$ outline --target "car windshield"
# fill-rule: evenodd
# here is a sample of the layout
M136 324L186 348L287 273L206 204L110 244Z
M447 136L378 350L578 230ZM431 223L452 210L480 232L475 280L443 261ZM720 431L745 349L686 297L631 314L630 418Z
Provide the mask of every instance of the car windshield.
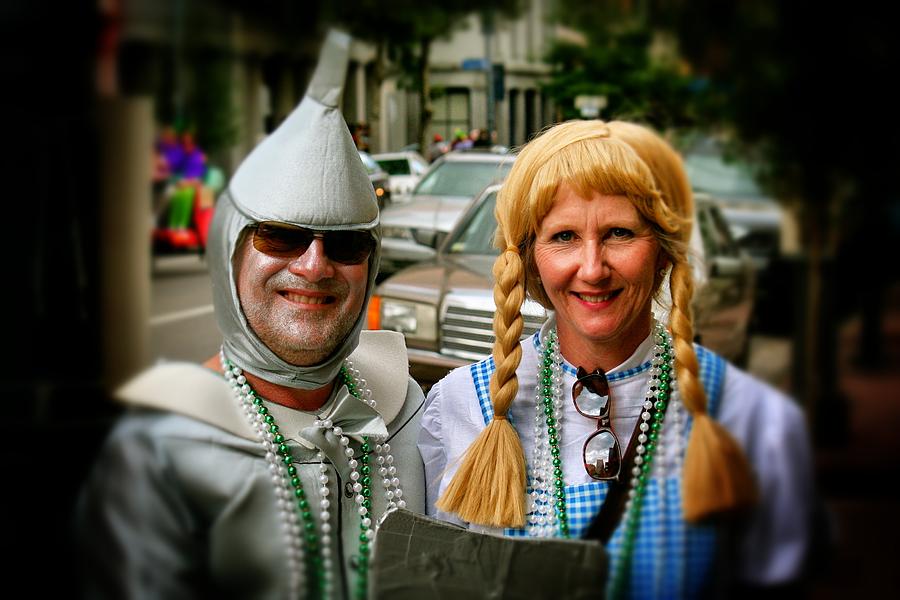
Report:
M472 215L448 243L449 253L454 254L496 255L499 250L493 246L494 233L497 225L494 213L494 209L496 201L496 192L491 192L480 204Z
M380 169L378 165L374 159L369 155L365 153L360 152L360 157L369 175L377 173Z
M472 197L479 192L490 183L502 181L511 167L512 161L497 162L453 161L444 161L426 175L414 190L414 194L424 194L446 196L457 196Z
M405 159L381 159L377 160L378 164L390 175L409 175L410 173L409 162Z

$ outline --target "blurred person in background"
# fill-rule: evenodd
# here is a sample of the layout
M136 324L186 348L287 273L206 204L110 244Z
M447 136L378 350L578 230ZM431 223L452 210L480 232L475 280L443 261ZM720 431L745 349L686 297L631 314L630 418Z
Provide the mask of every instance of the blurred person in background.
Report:
M449 150L449 144L446 142L441 134L435 132L432 143L431 143L428 148L426 157L429 162L432 162L444 154Z
M691 303L694 285L688 250L694 209L690 188L680 157L661 137L647 127L631 123L590 120L559 124L524 146L497 199L495 343L492 358L453 371L430 389L418 444L425 463L428 513L477 530L515 536L601 539L611 557L606 597L666 598L725 597L756 589L794 593L803 581L814 501L810 442L803 413L791 399L694 342ZM553 312L540 331L520 342L525 294ZM669 309L666 323L655 319L651 303L661 290L671 290L659 301Z
M467 136L466 132L461 129L457 129L454 133L454 137L451 143L451 150L461 150L471 148L473 144L472 140Z
M184 156L184 152L179 135L174 126L170 125L166 125L161 128L156 143L156 149L164 158L168 166L168 171L171 176L175 176L180 169Z
M184 131L181 136L181 146L183 154L182 160L176 171L179 176L183 179L200 181L204 180L207 170L207 158L205 153L197 144L193 132L189 131Z
M424 398L418 385L410 378L403 336L394 332L361 332L380 259L379 214L374 192L339 109L350 40L345 34L331 33L306 96L289 118L244 160L217 204L208 252L216 317L224 339L220 352L202 365L175 363L158 365L137 376L115 394L129 409L111 433L80 496L75 522L87 597L185 598L219 595L242 598L366 597L369 551L378 520L395 507L424 511L424 477L415 442Z
M473 147L478 148L491 148L493 144L491 140L490 132L486 129L473 129L474 136L473 138Z

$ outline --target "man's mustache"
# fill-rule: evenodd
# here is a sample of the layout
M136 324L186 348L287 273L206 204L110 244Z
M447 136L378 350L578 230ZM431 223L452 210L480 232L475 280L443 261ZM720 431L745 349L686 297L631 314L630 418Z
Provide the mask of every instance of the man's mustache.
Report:
M318 282L311 282L302 277L286 274L282 275L278 274L269 280L269 285L281 289L289 288L296 291L303 291L324 293L331 294L342 294L346 292L348 286L332 279L329 279Z

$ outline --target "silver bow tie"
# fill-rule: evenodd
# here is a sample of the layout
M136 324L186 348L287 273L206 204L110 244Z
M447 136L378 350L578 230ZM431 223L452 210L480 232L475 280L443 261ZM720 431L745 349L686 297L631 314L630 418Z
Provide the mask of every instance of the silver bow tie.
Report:
M319 422L330 420L332 427L340 427L343 435L362 443L365 435L373 441L387 439L388 432L383 419L378 412L359 399L351 395L346 386L342 385L336 394L336 398L327 412L318 416ZM345 447L340 444L338 436L329 428L318 425L303 428L299 433L300 437L317 447L324 453L339 472L343 479L347 480L350 471L347 458L344 452Z

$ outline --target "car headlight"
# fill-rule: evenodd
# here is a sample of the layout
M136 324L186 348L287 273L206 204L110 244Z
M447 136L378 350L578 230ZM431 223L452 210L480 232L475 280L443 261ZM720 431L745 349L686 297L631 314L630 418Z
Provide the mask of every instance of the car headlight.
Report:
M380 309L380 325L382 329L397 331L402 333L409 339L425 341L436 341L436 306L382 297Z
M382 226L382 238L389 238L398 239L413 240L413 235L410 229L408 228L392 226Z

